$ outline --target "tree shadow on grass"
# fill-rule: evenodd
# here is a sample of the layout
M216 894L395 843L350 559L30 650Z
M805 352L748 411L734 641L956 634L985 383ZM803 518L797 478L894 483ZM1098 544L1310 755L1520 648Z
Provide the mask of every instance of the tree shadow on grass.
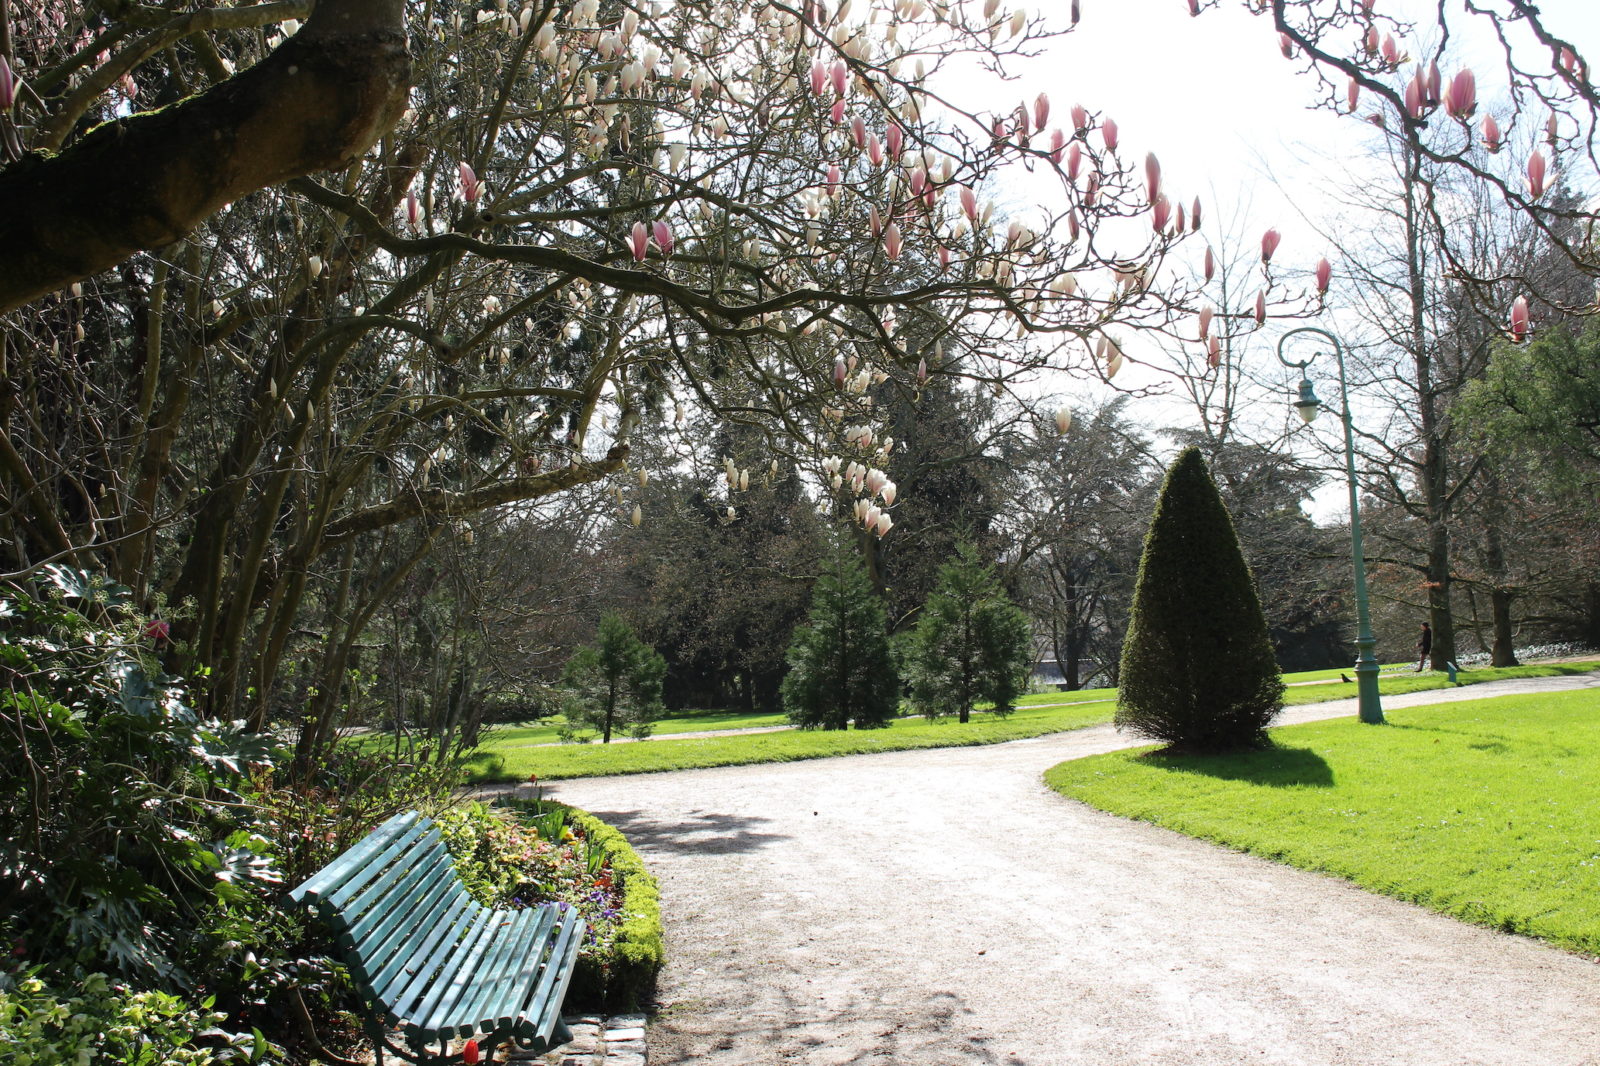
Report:
M1335 782L1332 769L1322 757L1310 749L1273 745L1261 749L1218 755L1181 754L1158 750L1139 756L1145 764L1172 771L1203 774L1212 777L1270 787L1300 787L1331 788Z

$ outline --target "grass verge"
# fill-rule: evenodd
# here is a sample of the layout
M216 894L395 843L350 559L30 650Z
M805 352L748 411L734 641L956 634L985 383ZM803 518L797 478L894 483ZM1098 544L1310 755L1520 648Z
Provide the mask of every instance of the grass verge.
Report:
M1600 955L1600 803L1600 701L1592 691L1523 696L1394 710L1388 727L1369 727L1349 719L1278 728L1271 749L1223 757L1167 756L1143 748L1059 764L1044 779L1055 791L1103 809L1310 870L1332 873L1369 890L1410 901L1476 924L1537 937L1571 950Z
M521 734L503 730L494 731L468 764L474 783L523 781L533 773L546 780L776 762L911 749L989 744L1077 729L1110 721L1114 712L1114 688L1027 696L1012 715L1002 720L986 712L975 713L967 726L948 720L900 719L884 729L855 732L790 731L716 737L671 739L668 735L641 744L534 746ZM1584 673L1600 666L1599 661L1467 671L1459 675L1463 684L1509 678ZM1295 705L1355 696L1355 684L1333 683L1289 687L1285 703ZM1386 695L1449 687L1445 675L1388 675L1380 679L1380 691ZM704 714L676 721L705 721ZM1287 682L1311 675L1286 675Z

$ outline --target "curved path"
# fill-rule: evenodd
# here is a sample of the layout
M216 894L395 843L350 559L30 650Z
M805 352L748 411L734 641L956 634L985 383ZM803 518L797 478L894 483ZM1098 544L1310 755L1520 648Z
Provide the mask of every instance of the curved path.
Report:
M1094 811L1046 790L1039 774L1058 761L1130 745L1107 726L988 747L934 750L558 783L555 794L623 828L661 879L670 953L650 1038L652 1064L840 1064L1064 1066L1068 1064L1342 1064L1592 1066L1600 1063L1600 965L1532 941L1479 929L1315 875ZM1385 700L1389 707L1539 690L1600 685L1589 676L1487 684ZM1356 713L1350 700L1290 709L1285 722Z

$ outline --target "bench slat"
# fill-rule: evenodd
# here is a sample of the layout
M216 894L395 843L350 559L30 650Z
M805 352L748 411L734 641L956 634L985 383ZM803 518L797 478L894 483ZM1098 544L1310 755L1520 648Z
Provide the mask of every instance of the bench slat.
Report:
M453 1032L452 1022L464 1000L468 998L475 985L474 974L482 965L489 950L508 929L510 915L503 911L490 911L479 936L450 960L436 987L442 994L433 999L430 1009L418 1011L418 1029L432 1038L445 1038Z
M495 943L472 974L469 989L443 1024L456 1036L467 1037L476 1033L485 1003L499 992L508 973L513 972L522 958L539 947L531 936L536 925L537 909L499 912L508 920L498 936Z
M407 849L390 868L372 880L362 892L341 906L347 921L346 935L353 945L362 946L368 941L371 930L387 916L397 912L403 915L417 902L413 890L418 879L441 868L448 873L454 875L454 867L435 826L431 828Z
M416 902L408 911L391 913L359 941L346 942L347 934L340 938L339 944L359 961L360 979L375 987L378 976L391 969L391 965L408 954L407 944L436 926L453 902L471 900L451 869L422 869L423 879L418 889Z
M480 1024L489 1029L510 1027L514 1025L536 983L537 976L544 963L544 945L562 914L560 907L547 905L540 907L536 924L532 932L532 941L539 946L537 950L529 951L516 961L517 967L481 1012Z
M412 851L432 826L429 819L420 819L379 853L371 857L357 873L326 894L319 906L339 931L346 931L359 916L359 912L352 910L350 904L359 896L365 895L375 882L382 883L400 877L400 868L408 864L397 863L398 859Z
M421 817L417 812L410 811L395 815L288 894L289 898L304 907L320 903L327 893L334 890L363 869L369 859L417 822Z
M395 1023L414 1024L414 1019L421 1011L420 1004L432 989L436 972L456 949L460 942L469 936L489 909L470 899L462 909L453 911L450 921L432 932L424 943L411 953L395 983L399 987L385 996Z
M560 934L551 948L534 993L521 1008L520 1024L546 1042L560 1023L559 1009L575 968L576 954L584 927L574 908L564 904L559 904L565 914ZM538 1024L541 1018L545 1019L542 1025Z

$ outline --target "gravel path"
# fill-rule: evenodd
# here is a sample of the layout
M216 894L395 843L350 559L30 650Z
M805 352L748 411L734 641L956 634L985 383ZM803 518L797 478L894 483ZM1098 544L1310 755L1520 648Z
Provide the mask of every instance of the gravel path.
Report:
M1130 745L1107 726L998 745L558 783L554 793L624 829L662 882L670 961L659 988L663 1008L649 1029L651 1065L868 1064L899 1066L1238 1063L1571 1066L1600 1064L1600 965L1531 941L1475 928L1347 885L1097 812L1045 790L1039 774L1057 762ZM1384 700L1389 708L1526 691L1600 688L1600 675L1487 684ZM1285 722L1355 714L1349 700L1290 709Z

